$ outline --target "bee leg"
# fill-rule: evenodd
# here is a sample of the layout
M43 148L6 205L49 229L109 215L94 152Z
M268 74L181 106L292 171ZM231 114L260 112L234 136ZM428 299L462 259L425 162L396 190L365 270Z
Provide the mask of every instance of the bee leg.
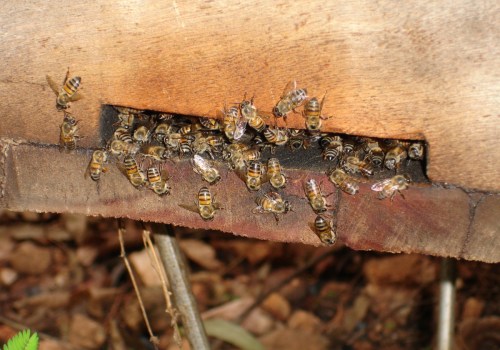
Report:
M69 66L66 73L66 75L62 84L64 86L66 83L69 77L70 71Z
M402 198L406 200L406 199L403 193L399 190L398 189L399 194L403 197Z
M274 216L276 221L276 225L280 224L279 223L279 217L277 213L273 213Z

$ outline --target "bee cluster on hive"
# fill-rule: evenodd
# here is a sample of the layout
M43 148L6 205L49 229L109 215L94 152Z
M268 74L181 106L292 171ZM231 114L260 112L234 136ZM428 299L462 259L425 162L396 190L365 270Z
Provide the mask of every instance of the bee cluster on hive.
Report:
M116 106L117 120L103 148L94 151L86 172L92 180L97 181L106 170L106 164L114 163L134 187L140 189L149 189L160 196L168 196L172 188L168 168L179 159L188 158L194 172L207 184L199 189L195 206L181 206L188 210L197 212L203 220L213 220L222 205L216 201L209 187L221 181L220 168L222 163L236 173L249 192L256 193L254 214L273 214L277 224L283 216L292 210L291 204L282 193L290 179L284 171L280 155L285 150L292 153L311 152L326 165L325 175L337 188L350 195L355 195L359 190L359 182L372 176L378 179L370 188L376 192L379 199L389 198L393 200L395 195L407 189L411 180L405 169L411 163L422 165L425 153L425 143L370 138L322 132L322 121L330 118L321 114L325 98L309 97L305 88L297 88L295 81L286 85L282 95L269 115L258 110L252 98L222 109L217 119L190 117ZM303 182L304 196L317 217L311 227L324 244L330 245L336 242L336 221L324 194L319 183L311 177ZM81 80L78 76L69 80L67 75L62 87L58 91L48 76L47 80L57 96L56 107L64 112L64 120L61 126L61 146L68 151L75 149L78 138L77 122L67 111L70 102L79 98L77 90ZM285 118L291 113L301 114L304 119L304 129L293 129L277 126L277 118Z

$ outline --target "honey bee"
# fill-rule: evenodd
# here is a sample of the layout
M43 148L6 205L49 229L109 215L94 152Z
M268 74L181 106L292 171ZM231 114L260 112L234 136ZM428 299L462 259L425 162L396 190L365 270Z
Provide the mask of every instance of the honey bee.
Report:
M343 147L342 152L344 156L346 156L354 154L356 146L355 141L351 139L347 139L343 140Z
M224 145L224 140L222 136L220 135L208 135L205 139L207 144L209 145L212 152L217 153L222 153Z
M277 158L271 158L268 160L267 167L267 171L270 183L273 187L277 189L285 187L286 183L286 178L282 171L282 168Z
M104 165L107 160L108 156L106 151L100 150L95 150L92 155L92 158L90 162L86 172L85 177L90 176L91 180L97 181L100 179L101 173L108 171L104 166Z
M209 118L201 118L200 117L199 122L204 129L213 131L222 129L221 128L221 126L218 120Z
M406 159L407 157L407 152L403 145L399 144L398 145L388 150L385 157L384 163L385 167L389 169L390 170L398 169L402 161Z
M339 160L343 152L343 147L342 138L339 136L328 136L321 138L320 143L323 148L323 159L329 161L334 161Z
M267 213L271 213L275 216L276 223L278 223L281 215L285 214L292 210L291 205L288 200L283 200L280 194L276 192L271 191L256 200L258 206L252 210L252 213L257 214Z
M373 166L369 163L365 161L360 160L358 156L354 155L355 156L347 156L342 162L342 167L347 173L352 174L361 173L362 175L369 176L373 175Z
M258 132L262 132L266 125L261 114L259 113L257 109L253 103L253 98L249 101L245 100L240 103L240 112L243 117L247 120L249 126Z
M276 105L273 109L273 113L276 118L284 117L286 120L286 116L292 109L295 113L295 109L301 105L306 101L307 97L307 89L297 89L296 81L290 81L285 87L280 99Z
M192 143L194 139L195 138L191 135L182 135L179 141L179 148L178 150L180 155L184 155L193 153L192 147Z
M288 129L289 133L289 143L290 149L294 150L292 151L298 150L302 148L306 148L307 146L304 135L305 131L300 129Z
M221 177L217 169L207 160L203 158L196 153L191 161L194 172L202 176L203 179L212 185L218 182L221 178Z
M110 145L109 148L110 152L114 155L136 155L140 148L139 145L132 143L127 142L120 140L113 140Z
M357 193L359 189L359 186L355 180L341 169L338 168L328 173L328 176L330 180L335 186L339 188L343 191L351 195L353 195Z
M131 130L133 127L135 119L135 115L133 114L125 114L119 113L118 116L119 121L114 125L120 125L120 127Z
M322 117L321 113L326 95L325 95L320 103L316 97L314 97L308 100L304 107L303 115L305 119L305 125L307 130L311 133L318 133L321 129L322 124L322 120L326 120L332 117Z
M113 136L113 138L116 140L120 140L129 143L133 143L133 139L131 135L130 130L124 127L119 127L114 131Z
M153 139L154 139L159 142L164 142L164 141L167 136L168 135L173 132L173 126L171 123L167 122L162 122L156 126L153 132Z
M384 158L384 153L382 149L377 141L372 139L366 138L364 141L363 147L365 151L367 154L367 158L374 166L378 167L382 165Z
M153 146L149 145L144 151L144 156L150 157L158 161L161 161L172 158L172 152L166 148L162 146Z
M228 139L230 142L237 141L244 135L246 128L247 120L240 115L238 107L234 106L224 110L223 117L223 127L224 133Z
M69 70L68 68L63 84L60 88L49 75L46 75L46 79L51 89L57 96L56 101L56 106L58 110L63 110L69 108L69 103L79 100L84 97L77 91L81 83L81 78L78 76L69 79Z
M247 145L240 143L235 143L227 146L223 151L223 159L229 162L230 168L233 170L241 171L250 161L257 160L261 159L261 153L257 147L251 148Z
M326 245L332 245L336 242L337 238L336 228L334 224L332 219L328 221L322 216L318 215L315 220L313 225L311 227L317 235L322 243Z
M78 134L78 126L77 128L78 121L73 117L69 114L65 112L63 122L60 127L60 143L63 148L67 151L71 151L75 149L77 140L80 138Z
M424 157L424 147L422 143L420 142L414 142L412 143L411 143L408 149L408 155L410 159L417 160L422 160Z
M304 189L305 193L314 212L318 214L326 211L329 206L326 202L326 200L323 195L321 191L320 187L314 179L310 179L304 183Z
M286 144L287 143L289 138L288 137L286 129L281 128L277 127L269 126L265 128L263 132L264 136L268 142L277 146L281 146Z
M159 195L169 195L171 188L168 182L169 179L168 174L165 169L161 172L157 167L152 166L147 169L147 177L149 184L149 188Z
M263 177L265 170L260 161L255 161L250 161L250 162L246 168L246 172L244 174L243 169L239 169L239 176L245 181L247 188L251 191L256 191L260 190L263 181Z
M410 177L406 174L402 175L397 175L393 177L376 183L371 186L371 189L376 192L380 192L378 196L379 199L384 199L390 196L391 202L398 191L404 199L404 196L401 191L407 189L410 181Z
M215 200L215 194L213 197L210 191L207 187L202 187L198 193L197 200L194 207L183 205L179 205L188 210L196 212L200 215L203 220L207 221L211 221L214 219L216 211L223 209Z
M123 160L123 164L119 166L120 170L125 174L133 186L138 187L144 186L147 182L146 177L143 172L140 168L135 158L130 155L126 155Z
M142 144L148 142L150 137L150 132L146 126L140 126L134 131L133 138L137 143Z

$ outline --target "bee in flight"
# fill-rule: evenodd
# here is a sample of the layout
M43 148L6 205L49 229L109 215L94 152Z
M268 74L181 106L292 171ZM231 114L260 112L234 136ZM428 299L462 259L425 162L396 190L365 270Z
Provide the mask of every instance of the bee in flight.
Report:
M108 158L107 152L103 150L95 150L92 155L92 158L87 169L87 172L85 173L85 177L90 176L91 180L97 181L100 179L101 173L108 171L104 166Z
M223 209L215 200L215 195L212 196L210 191L207 187L203 187L199 190L197 198L197 202L195 202L193 206L179 205L187 210L195 212L199 214L203 220L207 221L211 221L214 219L216 211Z
M351 195L356 194L359 190L359 186L355 179L349 175L345 173L342 169L338 168L328 173L328 176L330 180L335 186L339 188L343 191Z
M297 89L296 81L290 81L285 87L280 99L276 105L273 109L273 113L276 118L283 117L285 120L287 115L290 111L295 111L296 108L300 106L306 101L307 97L307 89Z
M203 179L212 185L218 182L221 178L221 177L218 171L209 161L202 157L197 154L196 153L191 161L194 172L202 176Z
M329 206L326 202L326 200L321 191L320 187L314 179L310 179L304 183L304 189L305 193L314 212L318 214L326 211L328 206Z
M318 215L315 219L314 224L310 225L310 226L317 235L322 243L326 245L332 245L336 243L337 237L336 228L333 222L333 219L329 220L325 219L322 215Z
M280 194L276 192L271 191L261 197L256 199L257 207L252 210L252 213L257 214L267 213L271 213L275 216L276 223L278 223L281 215L285 214L292 210L289 201L283 200Z
M147 177L149 184L149 188L159 195L169 195L171 188L168 182L169 178L168 174L166 170L161 171L156 166L152 166L147 169Z
M72 116L68 113L65 112L63 122L60 127L60 144L64 150L69 151L76 149L76 142L80 137L78 134L78 126L77 128L78 121Z
M376 183L371 186L371 189L376 192L379 192L378 199L384 199L390 196L391 202L398 191L404 199L402 191L407 189L410 181L410 177L406 174L402 175L397 175L393 177Z
M78 76L69 79L69 67L61 87L48 75L46 75L46 79L51 89L57 96L56 101L56 106L58 110L63 110L69 108L69 103L79 100L84 97L77 91L80 86L81 82L81 78Z

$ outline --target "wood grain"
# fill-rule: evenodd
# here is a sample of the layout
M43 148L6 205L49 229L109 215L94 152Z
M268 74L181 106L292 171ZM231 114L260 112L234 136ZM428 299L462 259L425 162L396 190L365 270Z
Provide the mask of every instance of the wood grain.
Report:
M488 195L467 193L460 189L448 189L427 185L414 185L405 192L405 199L398 195L394 200L378 200L369 183L360 183L360 192L354 196L338 193L323 173L291 169L286 169L289 181L283 195L291 204L294 211L286 214L277 225L272 215L254 215L251 210L256 207L255 198L258 194L248 192L243 182L234 173L221 170L222 181L210 188L224 208L218 212L212 222L204 222L198 214L185 210L180 206L194 203L199 188L206 185L192 170L187 159L169 167L172 189L171 196L160 197L148 190L136 190L113 165L102 178L98 186L91 179L84 179L84 173L92 152L81 150L73 154L60 153L57 147L27 144L12 145L7 147L4 143L0 159L6 171L0 178L5 193L0 198L0 206L16 210L78 213L108 217L126 217L138 220L167 223L194 228L215 229L243 236L267 240L320 245L319 239L309 226L316 218L304 196L302 184L305 179L313 178L321 182L324 193L336 192L327 199L337 211L338 240L354 249L428 254L491 262L500 262L500 226L497 221L500 205L500 195Z
M314 0L306 2L265 1L245 2L181 1L144 3L109 1L59 3L36 0L1 3L0 78L0 136L19 138L45 143L57 143L61 114L54 109L55 99L45 80L46 73L61 81L68 65L74 74L82 76L82 91L87 98L74 104L71 111L80 119L83 146L96 146L99 142L99 112L102 102L185 114L215 116L215 111L227 103L241 100L245 93L255 96L256 105L269 112L288 81L295 79L313 95L320 96L328 91L324 114L335 116L324 124L326 130L354 134L393 138L425 138L429 144L428 174L432 180L483 190L499 191L500 137L500 3L496 1L408 1L404 2L359 0L350 2ZM304 127L301 115L291 115L288 121L289 127Z

